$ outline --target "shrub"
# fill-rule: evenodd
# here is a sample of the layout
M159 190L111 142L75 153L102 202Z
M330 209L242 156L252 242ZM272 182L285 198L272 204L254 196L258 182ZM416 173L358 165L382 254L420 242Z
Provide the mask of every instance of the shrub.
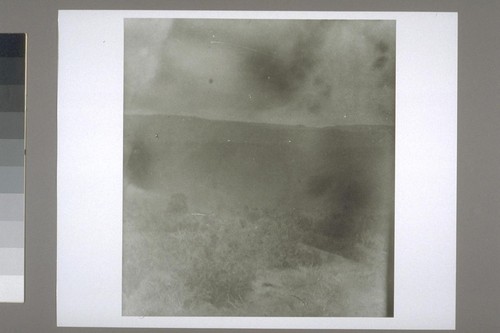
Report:
M185 194L181 193L174 193L171 197L168 203L168 209L167 207L168 212L176 214L184 214L188 212L187 198Z
M148 188L152 185L151 178L151 162L152 160L151 155L145 143L139 140L137 140L131 144L130 153L124 164L124 173L125 179L129 180L133 184L138 187L143 189Z

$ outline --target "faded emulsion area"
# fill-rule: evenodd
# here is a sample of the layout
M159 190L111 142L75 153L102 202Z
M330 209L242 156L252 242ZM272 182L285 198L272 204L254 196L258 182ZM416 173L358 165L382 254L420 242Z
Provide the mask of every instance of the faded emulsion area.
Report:
M395 103L395 21L301 20L125 19L123 298L123 316L251 316L384 317L393 314L393 270Z

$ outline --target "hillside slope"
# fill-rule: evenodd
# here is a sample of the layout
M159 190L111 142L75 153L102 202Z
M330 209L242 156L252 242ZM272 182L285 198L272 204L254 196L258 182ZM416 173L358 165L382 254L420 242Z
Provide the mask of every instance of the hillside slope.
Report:
M394 128L386 126L343 126L322 128L208 120L192 117L148 115L146 116L125 116L124 159L124 179L138 187L171 194L184 192L191 204L199 210L211 212L217 209L237 209L249 208L286 210L293 209L325 216L337 213L384 213L391 209L393 200L394 156Z

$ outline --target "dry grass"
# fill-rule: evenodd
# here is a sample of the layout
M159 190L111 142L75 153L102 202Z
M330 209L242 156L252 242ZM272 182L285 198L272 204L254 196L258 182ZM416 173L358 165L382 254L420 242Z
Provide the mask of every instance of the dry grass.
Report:
M251 217L227 214L223 217L219 216L191 214L187 208L180 211L169 209L166 198L135 190L127 194L130 202L125 205L123 285L123 315L144 316L372 316L383 316L385 311L387 248L387 241L380 234L361 235L351 249L358 254L356 260L341 252L333 253L319 250L315 247L304 245L304 219L291 215L262 212Z

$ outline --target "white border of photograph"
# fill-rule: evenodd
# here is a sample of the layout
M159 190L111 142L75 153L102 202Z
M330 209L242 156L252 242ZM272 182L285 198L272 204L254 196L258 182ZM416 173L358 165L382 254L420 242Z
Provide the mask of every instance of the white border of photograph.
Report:
M457 42L457 13L367 12L284 12L178 11L59 11L58 135L58 175L57 296L57 325L77 327L162 327L195 328L401 329L455 329L456 219ZM122 317L122 198L123 132L123 18L230 18L279 19L363 19L396 20L396 145L394 317L389 318L207 317Z

